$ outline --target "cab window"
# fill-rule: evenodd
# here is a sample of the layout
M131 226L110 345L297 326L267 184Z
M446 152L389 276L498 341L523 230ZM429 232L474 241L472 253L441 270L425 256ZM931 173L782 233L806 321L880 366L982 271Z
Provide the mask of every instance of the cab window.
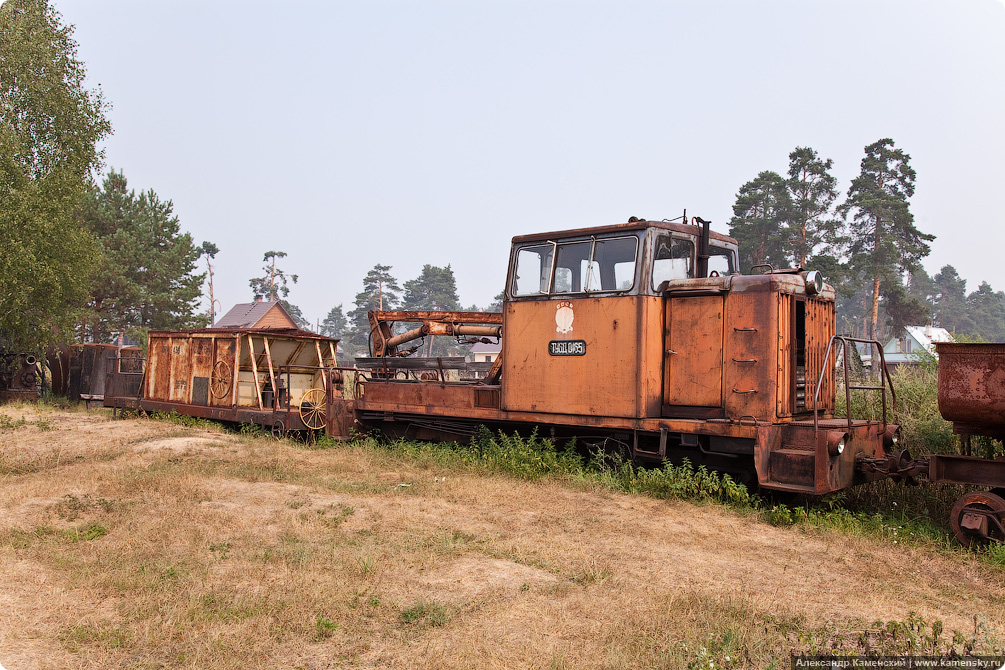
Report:
M709 251L708 271L710 275L715 271L721 276L729 275L735 273L734 260L734 255L732 250L726 248L710 246Z
M656 239L652 272L652 288L656 291L665 280L684 279L694 276L694 242L690 238L674 237L669 234L658 234Z

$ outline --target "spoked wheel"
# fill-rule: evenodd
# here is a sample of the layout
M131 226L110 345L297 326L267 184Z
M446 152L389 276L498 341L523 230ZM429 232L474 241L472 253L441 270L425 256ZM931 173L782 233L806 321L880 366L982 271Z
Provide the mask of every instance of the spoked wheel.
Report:
M233 376L231 367L226 361L221 359L216 361L212 369L211 384L211 392L214 398L220 399L225 397L231 391Z
M965 494L955 504L950 514L950 525L957 540L966 547L982 546L992 542L1005 542L1005 530L1002 525L1005 520L1005 499L991 492L978 491Z
M283 422L279 421L271 426L271 433L274 439L279 440L286 436L286 428Z
M312 388L305 393L302 398L300 403L299 412L301 418L307 427L314 430L323 428L325 424L325 390L317 388Z

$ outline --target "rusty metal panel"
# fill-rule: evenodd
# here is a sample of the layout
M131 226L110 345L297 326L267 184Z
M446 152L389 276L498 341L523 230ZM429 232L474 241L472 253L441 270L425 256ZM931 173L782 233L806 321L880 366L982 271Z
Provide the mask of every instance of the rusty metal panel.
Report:
M938 404L940 412L945 419L954 423L954 430L959 433L998 436L1005 434L1005 344L999 343L969 344L936 343L936 349L939 357Z
M813 299L806 301L806 365L807 393L806 406L808 410L812 410L814 395L821 371L825 371L818 402L819 409L827 413L834 412L835 374L834 365L824 360L831 335L835 333L836 322L834 301Z
M713 296L677 297L669 299L667 308L665 402L671 406L722 407L724 298L720 295Z
M664 327L665 319L664 312L667 300L657 297L644 297L640 299L640 322L639 365L641 372L639 386L641 416L659 417L663 401L664 353Z
M981 458L956 455L937 455L933 454L928 456L929 462L929 480L938 483L957 484L974 486L1005 487L1005 459L989 460Z
M208 380L212 374L212 369L214 362L214 353L213 336L210 334L203 335L198 333L193 335L190 339L191 363L191 372L192 378L199 377L203 377ZM208 388L207 386L206 400L196 404L208 404Z
M726 297L726 321L724 329L724 398L727 416L732 418L753 417L763 420L771 420L775 412L775 376L777 349L773 315L776 306L772 294L765 292L733 292Z
M175 402L189 403L191 398L191 376L192 364L189 337L184 334L170 338L169 384L170 383L168 400Z
M162 336L151 334L148 345L148 356L145 398L157 401L169 401L171 396L171 338L168 334Z
M776 392L776 416L781 418L791 416L793 409L792 403L794 389L793 350L792 346L794 333L793 323L794 317L794 296L786 293L777 293L777 326L778 338Z
M505 316L506 330L503 339L503 381L502 406L505 410L629 417L641 415L639 355L640 338L639 297L615 297L525 301L507 304Z

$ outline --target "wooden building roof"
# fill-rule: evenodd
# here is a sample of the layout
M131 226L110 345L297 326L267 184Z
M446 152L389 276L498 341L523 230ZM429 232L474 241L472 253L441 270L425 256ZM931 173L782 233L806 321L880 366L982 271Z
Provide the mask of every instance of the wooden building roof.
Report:
M294 329L299 330L298 324L279 302L260 301L249 303L241 303L234 306L216 322L213 328L228 329Z

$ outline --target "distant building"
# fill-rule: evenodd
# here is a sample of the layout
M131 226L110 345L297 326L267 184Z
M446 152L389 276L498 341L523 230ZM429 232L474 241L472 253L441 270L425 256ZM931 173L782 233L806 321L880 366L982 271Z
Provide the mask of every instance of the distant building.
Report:
M236 305L215 322L214 328L239 329L262 329L283 330L290 329L299 330L297 323L280 302L258 301L250 303L242 303Z
M501 342L493 343L479 343L472 344L465 359L471 362L476 362L480 363L484 362L491 363L497 359L501 352Z
M889 369L898 365L912 365L918 363L918 354L926 354L937 357L934 343L939 342L955 342L953 336L945 328L929 326L906 326L902 336L890 339L884 347L884 357Z
M469 363L468 367L468 371L471 376L477 379L484 378L491 367L501 353L501 342L489 343L483 343L479 342L471 346L465 359Z

